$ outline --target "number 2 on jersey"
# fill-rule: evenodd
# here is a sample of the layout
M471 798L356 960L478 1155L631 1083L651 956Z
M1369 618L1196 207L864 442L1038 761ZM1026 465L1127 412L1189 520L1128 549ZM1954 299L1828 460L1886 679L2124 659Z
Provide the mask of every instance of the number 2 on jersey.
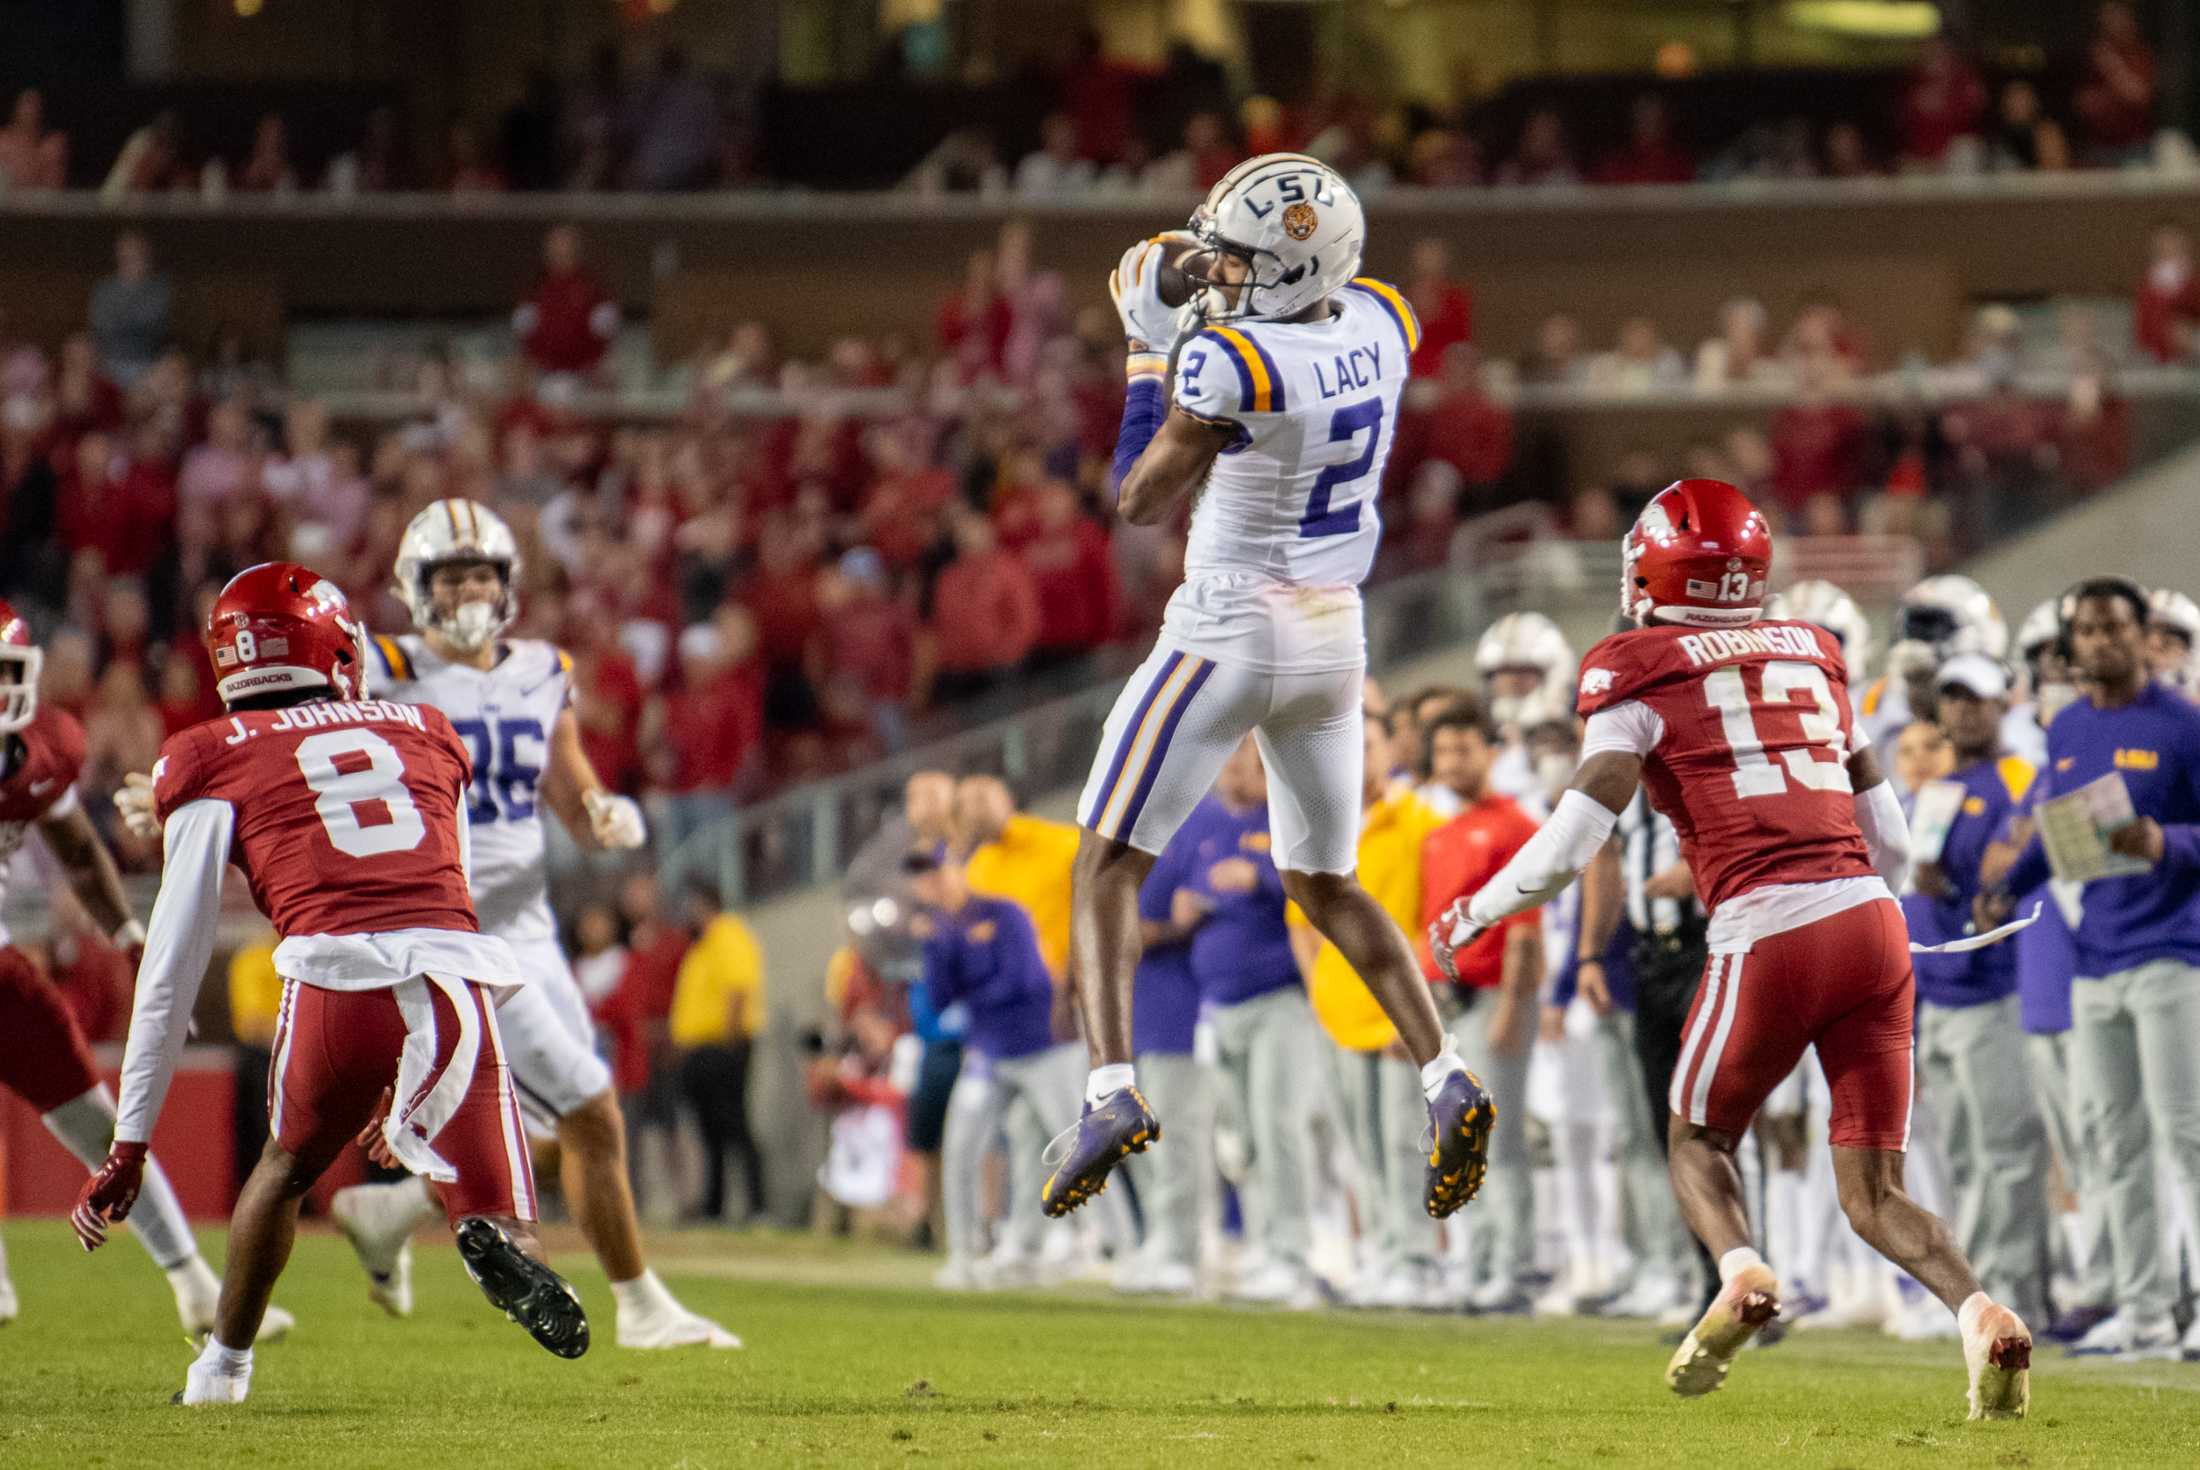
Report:
M417 848L425 835L425 824L403 782L404 766L399 752L378 734L364 728L321 732L298 742L295 758L308 787L316 793L315 810L336 850L358 859ZM387 820L370 823L362 819L361 807L383 807Z
M1847 792L1853 788L1842 748L1842 729L1831 686L1823 670L1811 663L1781 660L1764 664L1760 676L1763 702L1792 709L1798 717L1807 746L1783 749L1778 766L1766 755L1764 738L1759 734L1741 668L1722 667L1704 680L1705 701L1719 714L1726 740L1735 758L1733 780L1737 796L1746 799L1778 796L1786 792L1790 775L1808 791ZM1811 747L1821 747L1830 759L1819 759ZM1808 695L1808 703L1793 702L1797 693Z
M1329 443L1350 442L1364 431L1367 437L1357 456L1348 461L1326 467L1317 479L1299 524L1301 539L1352 533L1359 528L1361 507L1359 499L1332 510L1332 497L1338 488L1351 485L1369 475L1381 436L1383 402L1379 397L1340 407L1332 417Z

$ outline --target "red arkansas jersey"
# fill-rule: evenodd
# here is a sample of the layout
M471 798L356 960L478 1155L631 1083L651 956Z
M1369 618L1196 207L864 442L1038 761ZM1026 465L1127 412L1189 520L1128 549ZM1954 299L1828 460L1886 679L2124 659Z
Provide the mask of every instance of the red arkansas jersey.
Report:
M66 711L42 703L27 727L1 739L8 764L0 781L0 895L4 895L7 868L24 841L31 824L53 815L64 815L75 802L74 789L85 758L85 735L80 723ZM6 930L0 926L0 943L6 942Z
M1597 644L1584 660L1577 708L1583 716L1599 716L1584 743L1584 755L1625 746L1641 754L1650 802L1672 821L1701 899L1711 908L1759 887L1875 876L1855 815L1847 762L1855 743L1844 665L1834 636L1809 623L1776 622L1719 630L1660 625L1614 635Z
M440 710L382 700L343 702L316 700L278 709L240 712L182 730L166 742L154 771L154 808L163 822L185 804L205 800L227 803L235 814L230 860L243 869L258 906L281 936L367 934L416 929L478 931L461 853L460 806L472 773L466 748Z

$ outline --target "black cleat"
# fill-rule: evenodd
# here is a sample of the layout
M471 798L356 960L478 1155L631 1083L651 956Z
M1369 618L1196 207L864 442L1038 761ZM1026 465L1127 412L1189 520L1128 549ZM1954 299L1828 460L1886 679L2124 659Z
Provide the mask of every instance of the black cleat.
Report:
M543 1348L563 1358L576 1359L587 1351L590 1339L588 1323L581 1302L569 1284L547 1266L522 1252L504 1230L483 1217L466 1219L457 1230L457 1244L464 1266L491 1304L524 1328Z

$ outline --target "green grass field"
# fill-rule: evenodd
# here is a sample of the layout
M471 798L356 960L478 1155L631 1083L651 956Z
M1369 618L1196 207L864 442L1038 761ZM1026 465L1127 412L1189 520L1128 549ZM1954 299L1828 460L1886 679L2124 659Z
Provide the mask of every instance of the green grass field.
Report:
M616 1349L603 1277L570 1249L561 1256L596 1316L597 1343L579 1363L555 1361L490 1311L442 1244L419 1251L416 1316L393 1322L369 1304L344 1243L325 1232L305 1234L278 1296L300 1319L294 1338L260 1351L251 1402L239 1409L181 1411L167 1404L188 1359L164 1284L130 1241L85 1258L59 1223L12 1221L5 1235L23 1315L0 1333L0 1467L37 1467L541 1467L798 1465L1393 1466L1657 1465L1800 1466L2179 1466L2200 1464L2200 1367L2112 1368L2043 1357L2030 1421L1966 1425L1961 1364L1951 1343L1913 1348L1865 1334L1802 1335L1744 1358L1725 1392L1690 1404L1671 1399L1658 1379L1665 1352L1649 1328L1375 1314L1294 1314L1119 1303L1096 1289L951 1298L925 1289L926 1264L908 1256L799 1238L671 1236L659 1240L660 1271L688 1301L746 1336L747 1352L639 1354Z

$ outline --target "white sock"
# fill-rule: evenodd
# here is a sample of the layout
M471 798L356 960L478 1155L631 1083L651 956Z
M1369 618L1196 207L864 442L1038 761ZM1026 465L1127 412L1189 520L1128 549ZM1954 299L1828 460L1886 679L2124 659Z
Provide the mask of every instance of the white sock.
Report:
M1981 1312L1993 1304L1991 1299L1985 1291L1981 1290L1974 1293L1963 1302L1957 1313L1959 1330L1966 1335L1971 1334Z
M1451 1039L1447 1035L1442 1052L1421 1068L1421 1079L1425 1095L1432 1102L1444 1082L1455 1073L1467 1070Z
M1757 1249L1747 1246L1733 1248L1719 1257L1718 1263L1719 1273L1722 1284L1729 1282L1742 1270L1765 1265Z
M215 1335L210 1334L196 1361L197 1365L226 1376L236 1376L249 1373L253 1362L253 1350L249 1347L235 1350L224 1346Z
M681 1310L679 1305L652 1270L646 1268L642 1274L629 1280L610 1283L616 1311L620 1316L645 1315L656 1312Z
M1085 1102L1090 1106L1099 1106L1116 1092L1135 1086L1135 1069L1132 1063L1105 1064L1092 1069L1089 1074L1085 1094Z

